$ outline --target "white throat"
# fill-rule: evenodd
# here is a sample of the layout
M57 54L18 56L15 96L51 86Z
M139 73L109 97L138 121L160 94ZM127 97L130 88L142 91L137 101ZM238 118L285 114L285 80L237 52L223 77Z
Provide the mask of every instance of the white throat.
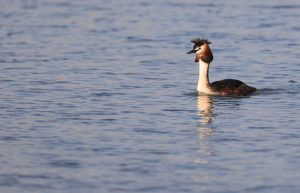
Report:
M210 87L209 76L209 63L206 63L200 59L199 62L199 76L197 90L199 92L201 92L209 94L213 94L216 93L212 91Z

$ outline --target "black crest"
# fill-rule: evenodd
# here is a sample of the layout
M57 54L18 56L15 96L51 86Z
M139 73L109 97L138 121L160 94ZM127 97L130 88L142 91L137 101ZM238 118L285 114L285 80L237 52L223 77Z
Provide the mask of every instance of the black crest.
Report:
M193 43L198 46L200 46L206 43L208 44L212 44L211 43L208 39L198 38L194 38L190 41Z

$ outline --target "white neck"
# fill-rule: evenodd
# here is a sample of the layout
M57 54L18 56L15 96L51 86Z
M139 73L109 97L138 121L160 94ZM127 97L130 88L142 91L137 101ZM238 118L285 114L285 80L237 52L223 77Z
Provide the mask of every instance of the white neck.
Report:
M197 90L199 92L207 93L209 94L213 94L213 92L210 88L209 75L208 77L209 69L209 63L206 63L200 59L199 62L199 76Z

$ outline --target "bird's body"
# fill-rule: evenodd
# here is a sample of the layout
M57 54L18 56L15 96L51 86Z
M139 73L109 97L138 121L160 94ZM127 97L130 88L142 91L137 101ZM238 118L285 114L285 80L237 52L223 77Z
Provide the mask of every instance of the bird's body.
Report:
M233 79L226 79L210 83L209 80L209 68L210 64L213 59L213 55L208 44L210 44L211 43L207 40L198 38L194 38L191 42L195 44L192 50L188 52L188 54L192 53L196 53L196 57L195 62L199 62L199 78L198 82L197 91L200 93L204 93L213 95L232 96L243 96L248 95L256 91L256 88L249 86L241 81Z
M249 86L241 81L233 79L226 79L222 80L213 82L210 84L213 90L221 94L222 95L242 96L248 95L256 91L256 88Z

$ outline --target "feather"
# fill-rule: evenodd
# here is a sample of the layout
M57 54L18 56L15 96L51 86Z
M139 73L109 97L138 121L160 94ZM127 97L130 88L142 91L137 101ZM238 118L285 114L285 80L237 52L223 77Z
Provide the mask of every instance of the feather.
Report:
M193 43L197 45L198 46L200 46L206 43L207 44L211 44L211 42L207 39L200 38L196 37L198 38L194 38L190 41Z

